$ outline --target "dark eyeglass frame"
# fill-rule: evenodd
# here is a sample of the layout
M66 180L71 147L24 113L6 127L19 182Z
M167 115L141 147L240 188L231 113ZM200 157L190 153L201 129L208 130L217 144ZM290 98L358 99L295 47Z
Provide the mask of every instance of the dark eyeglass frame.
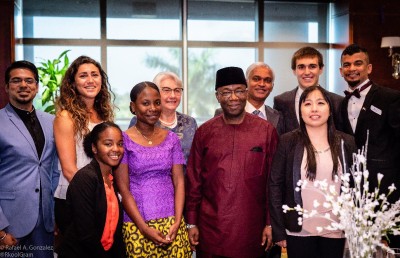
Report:
M11 84L15 85L19 85L22 84L23 80L27 85L32 85L37 84L37 81L35 79L31 78L22 78L16 77L11 79L10 79L8 83Z
M244 96L246 94L247 90L248 89L237 89L233 91L232 90L230 91L225 91L227 90L221 91L217 91L218 94L225 98L230 98L234 92L235 96L239 97L239 98Z

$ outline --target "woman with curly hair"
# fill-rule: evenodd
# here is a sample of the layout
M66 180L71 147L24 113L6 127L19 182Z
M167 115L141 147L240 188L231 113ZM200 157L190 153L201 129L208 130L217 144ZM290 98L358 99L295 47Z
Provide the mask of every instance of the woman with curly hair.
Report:
M88 164L91 160L84 152L82 143L84 136L88 134L94 126L102 122L113 121L114 115L111 101L112 95L107 75L98 62L87 56L80 56L72 63L66 72L60 88L60 95L56 102L56 117L54 121L54 136L62 172L55 194L55 214L57 226L62 235L66 227L65 206L66 195L69 183L77 171L84 166Z

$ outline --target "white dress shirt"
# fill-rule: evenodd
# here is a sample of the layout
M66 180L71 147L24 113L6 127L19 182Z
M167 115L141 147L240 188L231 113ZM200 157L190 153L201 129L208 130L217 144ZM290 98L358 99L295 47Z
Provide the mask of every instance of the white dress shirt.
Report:
M263 105L258 109L253 106L249 101L246 101L245 111L249 113L253 113L253 111L258 110L261 112L257 115L260 117L266 120L267 120L266 109L265 110L265 105Z
M299 86L298 87L298 88L296 92L295 101L295 110L298 123L300 124L299 113L299 101L300 97L304 90Z
M355 131L359 115L366 97L371 87L367 87L367 88L360 92L360 98L355 97L354 95L349 98L348 103L348 117L354 133ZM365 81L356 88L358 89L362 88L361 87L369 82L369 79ZM356 89L353 90L349 88L348 90L351 92L355 90Z

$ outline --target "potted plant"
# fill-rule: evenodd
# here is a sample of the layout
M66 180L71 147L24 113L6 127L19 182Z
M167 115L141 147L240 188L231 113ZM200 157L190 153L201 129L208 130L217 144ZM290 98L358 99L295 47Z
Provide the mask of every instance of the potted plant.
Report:
M61 85L62 79L64 77L65 73L69 66L69 59L67 53L71 50L66 50L59 55L56 59L40 62L41 66L38 66L39 79L43 86L44 90L42 94L41 103L43 107L45 107L44 111L55 115L55 102L58 95L59 89ZM63 60L63 66L60 68L62 62Z

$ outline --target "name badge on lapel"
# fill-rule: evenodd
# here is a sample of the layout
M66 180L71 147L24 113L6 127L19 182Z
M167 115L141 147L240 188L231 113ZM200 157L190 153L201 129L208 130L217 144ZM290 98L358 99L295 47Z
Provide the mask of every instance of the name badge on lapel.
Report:
M382 115L382 110L372 105L371 105L370 109L374 112L379 115Z

